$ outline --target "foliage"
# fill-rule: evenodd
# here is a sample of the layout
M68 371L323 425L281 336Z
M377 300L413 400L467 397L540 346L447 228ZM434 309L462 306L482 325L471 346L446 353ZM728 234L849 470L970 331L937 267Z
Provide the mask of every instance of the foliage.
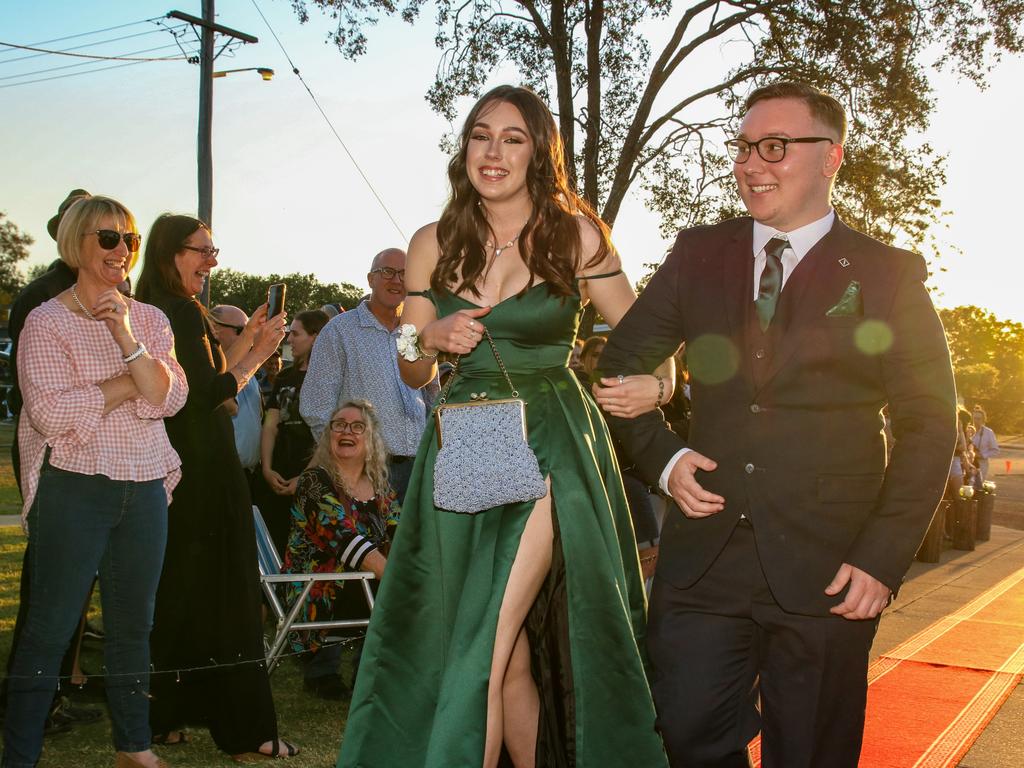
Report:
M267 300L267 288L271 283L285 282L287 286L286 309L290 318L307 309L317 309L328 303L340 303L346 310L356 306L366 290L347 283L322 283L312 274L294 273L282 276L275 274L267 276L254 275L223 267L211 273L211 304L228 304L240 307L249 314Z
M19 266L29 255L29 247L35 241L30 235L21 231L13 222L8 219L5 212L0 211L0 291L15 296L25 282Z
M665 234L682 226L715 221L739 209L720 142L735 130L735 116L751 88L777 78L806 80L842 98L852 119L846 164L841 172L836 207L852 225L882 240L921 249L927 242L926 230L941 214L937 191L945 181L942 156L930 145L911 146L908 140L927 129L934 102L927 77L930 67L946 68L983 87L988 66L1002 54L1024 51L1024 1L866 0L844 4L829 0L697 0L674 4L669 0L476 0L471 3L436 0L436 42L441 57L426 99L437 112L453 121L461 97L478 95L494 78L511 79L509 69L553 104L579 188L610 225L616 219L627 191L636 184L646 191L647 203L661 215ZM329 38L347 58L355 58L367 50L367 29L391 14L415 23L425 0L291 0L302 22L313 6L337 22Z
M976 306L963 306L939 311L949 342L959 395L969 409L976 404L983 405L988 415L988 421L997 432L1018 434L1024 431L1024 411L1020 408L1024 400L1024 324L997 319L994 315Z

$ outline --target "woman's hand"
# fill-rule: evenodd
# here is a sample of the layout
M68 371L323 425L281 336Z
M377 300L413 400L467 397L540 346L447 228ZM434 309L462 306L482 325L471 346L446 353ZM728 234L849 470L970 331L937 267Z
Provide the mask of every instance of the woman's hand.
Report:
M610 415L625 418L633 418L653 410L660 405L664 405L671 396L664 384L659 384L658 378L653 375L646 374L623 377L608 377L600 379L600 384L593 385L592 390L595 399L599 406Z
M267 307L265 303L253 315L246 327L246 332L251 326L255 328L252 344L253 351L257 353L261 362L266 360L277 350L285 335L286 315L283 311L273 318L266 318Z
M125 356L129 355L137 349L138 344L132 334L129 317L129 310L126 298L115 288L109 288L101 293L97 298L91 311L95 318L104 323Z
M263 477L273 492L278 495L289 495L288 491L289 483L279 473L263 464L262 471Z
M656 570L659 547L657 545L639 550L638 551L642 577L645 582L654 576Z
M456 354L468 354L479 344L484 335L485 327L477 318L483 317L491 311L490 306L467 310L462 310L427 324L420 336L420 347L429 354L441 351Z

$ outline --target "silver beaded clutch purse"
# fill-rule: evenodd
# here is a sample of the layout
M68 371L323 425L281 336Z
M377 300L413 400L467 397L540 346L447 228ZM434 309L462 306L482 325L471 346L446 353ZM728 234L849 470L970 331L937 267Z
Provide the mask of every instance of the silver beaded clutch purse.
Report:
M489 400L486 392L473 394L469 403L447 404L447 398L461 358L457 360L435 412L438 447L434 470L434 503L437 508L460 513L473 514L491 508L543 498L547 490L537 459L527 441L525 403L513 385L489 332L484 332L511 391L512 398Z

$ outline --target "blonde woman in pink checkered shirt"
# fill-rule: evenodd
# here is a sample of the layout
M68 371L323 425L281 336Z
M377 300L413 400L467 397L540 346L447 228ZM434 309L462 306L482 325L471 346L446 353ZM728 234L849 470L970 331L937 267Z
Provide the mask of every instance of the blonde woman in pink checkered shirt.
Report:
M57 682L60 660L75 628L95 573L99 571L105 630L106 687L118 768L165 766L152 751L148 718L149 636L166 539L168 501L180 474L180 462L168 439L162 419L179 411L188 396L185 376L173 353L173 338L167 318L158 309L122 296L117 289L135 262L140 241L132 214L119 201L88 195L73 204L61 221L57 237L60 256L78 275L74 286L30 312L19 340L19 377L25 402L19 426L24 519L31 541L31 596L24 633L12 660L2 766L34 766L40 756L44 723Z

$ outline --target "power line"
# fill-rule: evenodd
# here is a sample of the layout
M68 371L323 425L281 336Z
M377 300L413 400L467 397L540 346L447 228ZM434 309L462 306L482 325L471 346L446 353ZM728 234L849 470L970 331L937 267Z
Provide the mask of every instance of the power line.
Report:
M24 85L80 76L108 70L148 63L151 61L165 61L171 59L158 59L154 60L138 60L120 64L97 68L82 72L59 75L16 83L12 83L0 85L0 89L15 87Z
M295 74L303 85L317 109L321 114L346 154L369 189L401 237L408 243L408 239L383 200L348 148L309 86L303 78L299 70L290 57L276 33L257 4L255 0L251 1L268 28Z
M4 42L0 42L0 46L6 46L12 48L35 51L39 51L43 53L98 60L133 61L164 61L183 60L183 57L172 58L168 57L162 58L137 58L83 54L66 51L47 50L36 47L13 44Z
M89 43L64 49L60 49L57 53L64 53L107 44L165 32L169 31L173 32L187 25L182 24L177 27L171 28L155 28L148 31ZM0 61L0 65L4 65L35 58L51 55L50 53L33 53L28 55ZM6 53L10 51L0 51L0 53Z
M52 39L37 42L32 44L35 46L44 45L87 36L93 35L137 25L140 24L154 22L166 17L160 16L133 22L113 26L98 30Z
M92 60L86 61L38 70L0 77L0 81L4 81L14 79L52 72L75 68L86 66L91 66L99 62ZM159 50L174 49L178 47L176 44L169 44L132 52L119 57L109 57L113 60L130 60L125 58L137 54L154 52ZM156 59L162 61L168 59Z

